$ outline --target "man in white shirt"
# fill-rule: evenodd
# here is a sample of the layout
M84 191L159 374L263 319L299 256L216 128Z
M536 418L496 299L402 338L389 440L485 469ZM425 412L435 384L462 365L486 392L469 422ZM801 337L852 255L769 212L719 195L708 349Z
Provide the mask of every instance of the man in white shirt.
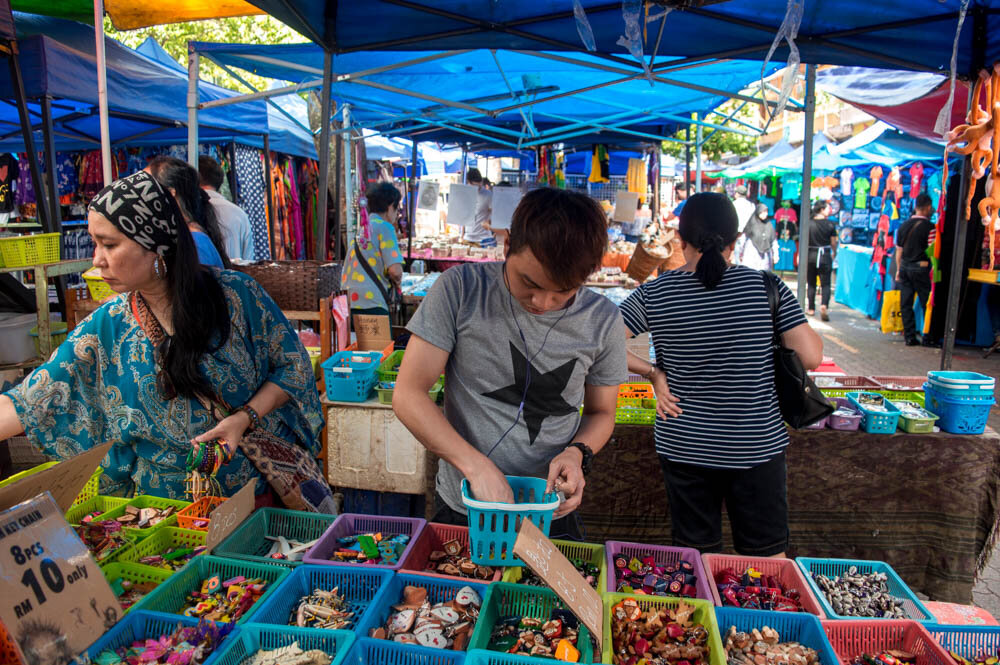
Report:
M228 200L217 191L226 177L216 159L203 154L199 158L199 171L201 179L201 185L208 195L221 229L226 251L230 259L255 260L253 235L248 215L240 207Z
M464 236L465 241L479 245L488 240L492 241L496 238L486 225L490 222L492 202L492 192L487 187L479 170L475 168L470 168L467 173L466 180L467 184L478 187L478 199L474 225L465 229Z
M738 227L739 233L743 233L745 227L755 212L756 208L755 204L747 199L748 190L745 186L741 185L735 188L733 204L736 210L738 218Z

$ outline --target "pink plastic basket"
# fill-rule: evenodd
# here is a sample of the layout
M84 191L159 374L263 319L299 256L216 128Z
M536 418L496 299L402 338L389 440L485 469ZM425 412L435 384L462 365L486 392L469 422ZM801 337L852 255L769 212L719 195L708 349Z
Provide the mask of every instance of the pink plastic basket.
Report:
M838 408L846 406L854 410L856 415L842 416L831 414L829 417L829 424L831 429L845 431L855 431L859 429L862 416L846 398L838 397L835 400Z
M954 662L942 646L938 644L924 626L914 621L875 619L876 620L828 621L821 622L831 644L841 663L850 663L856 657L866 653L878 653L887 649L896 649L911 652L916 656L916 665L954 665Z
M754 557L719 554L703 554L702 559L705 571L709 575L713 602L719 607L724 606L716 584L715 576L727 569L733 569L739 575L748 568L752 567L764 574L776 577L786 590L794 588L799 591L801 603L805 611L824 619L826 615L810 588L800 569L794 560L765 557Z
M503 573L503 568L497 567L494 574L491 578L484 580L440 574L427 569L430 554L436 550L443 550L443 543L452 540L458 540L468 554L470 541L468 527L435 523L431 522L426 524L419 537L414 541L402 563L400 572L411 573L452 580L460 580L485 583L499 581Z
M303 563L323 565L344 565L353 566L374 564L365 564L342 562L331 560L334 552L342 547L337 543L338 538L369 533L381 533L386 536L400 534L406 534L411 538L396 564L390 565L377 564L379 568L397 570L402 566L426 524L426 520L418 518L375 516L346 513L339 516L303 558Z
M630 561L633 557L641 559L646 556L653 556L657 565L675 565L683 560L690 562L694 568L694 573L697 577L696 589L698 598L713 602L712 587L713 583L707 575L699 552L692 548L675 547L615 541L607 541L605 545L607 572L607 592L616 592L617 581L615 571L615 558L622 557Z

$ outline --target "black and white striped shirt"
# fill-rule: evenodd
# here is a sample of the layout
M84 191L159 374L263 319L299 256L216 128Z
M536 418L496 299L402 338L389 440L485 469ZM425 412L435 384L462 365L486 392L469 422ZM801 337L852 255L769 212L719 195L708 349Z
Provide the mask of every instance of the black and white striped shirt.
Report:
M767 461L783 450L790 440L781 418L774 385L771 317L762 273L743 266L730 266L716 289L708 291L691 272L669 271L640 287L620 306L626 326L636 335L651 332L658 367L666 372L671 392L678 398L683 415L655 422L655 449L671 461L718 468L747 469ZM782 283L779 288L778 331L783 333L807 321L792 292Z

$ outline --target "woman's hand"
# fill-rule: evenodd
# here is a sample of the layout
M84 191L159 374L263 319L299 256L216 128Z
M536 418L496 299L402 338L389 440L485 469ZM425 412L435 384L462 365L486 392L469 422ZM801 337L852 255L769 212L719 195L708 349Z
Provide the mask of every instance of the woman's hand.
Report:
M666 373L654 366L653 370L647 377L650 381L653 387L657 400L656 408L658 417L666 419L670 416L676 417L681 415L683 411L678 405L680 400L670 392L667 380Z
M212 429L193 439L191 443L204 443L218 440L226 449L227 457L231 458L237 448L250 424L250 416L241 410L223 419Z

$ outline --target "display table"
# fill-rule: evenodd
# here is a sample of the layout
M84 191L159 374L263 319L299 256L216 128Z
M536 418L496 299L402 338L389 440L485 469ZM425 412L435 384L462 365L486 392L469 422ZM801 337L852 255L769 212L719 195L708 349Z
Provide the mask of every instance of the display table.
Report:
M921 434L872 435L824 430L792 431L788 455L788 489L791 539L788 556L871 559L889 562L910 586L938 600L969 604L977 567L985 563L993 549L1000 497L1000 436L989 428L984 435ZM670 520L667 497L653 443L652 427L617 425L612 440L595 460L580 511L587 528L586 539L592 543L611 539L670 544ZM733 543L727 524L724 542Z

